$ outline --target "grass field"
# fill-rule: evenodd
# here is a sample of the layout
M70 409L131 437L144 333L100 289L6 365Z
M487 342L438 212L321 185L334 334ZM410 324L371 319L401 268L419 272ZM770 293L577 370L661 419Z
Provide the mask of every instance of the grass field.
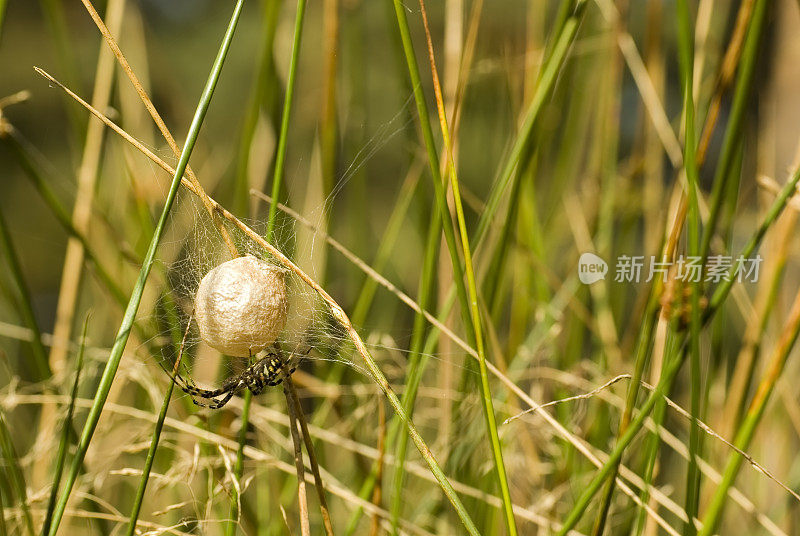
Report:
M800 368L795 343L800 330L800 255L796 235L800 172L798 4L787 0L676 1L372 0L0 0L0 535L382 535L800 535ZM204 313L198 288L209 270L247 254L284 284L288 303L269 309L280 335L243 335L253 316ZM231 303L283 290L248 274L222 289ZM207 327L211 321L237 332L229 341L246 347L242 356L223 355Z

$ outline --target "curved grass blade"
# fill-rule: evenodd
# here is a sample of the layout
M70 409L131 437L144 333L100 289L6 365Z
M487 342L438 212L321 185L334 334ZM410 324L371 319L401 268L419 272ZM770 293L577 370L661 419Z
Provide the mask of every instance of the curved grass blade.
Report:
M63 472L66 455L70 441L70 437L73 433L72 422L78 391L83 364L86 342L86 335L88 327L89 316L87 315L83 326L80 345L75 366L76 368L75 377L70 397L70 402L63 423L61 436L58 448L53 480L47 509L41 532L45 536L49 531Z
M238 0L224 38L199 102L174 174L166 201L152 238L136 283L127 306L122 322L99 385L98 390L86 421L72 466L55 511L49 536L55 536L82 463L87 451L118 368L141 301L148 275L154 263L156 250L162 235L184 173L214 92L242 10L243 0Z

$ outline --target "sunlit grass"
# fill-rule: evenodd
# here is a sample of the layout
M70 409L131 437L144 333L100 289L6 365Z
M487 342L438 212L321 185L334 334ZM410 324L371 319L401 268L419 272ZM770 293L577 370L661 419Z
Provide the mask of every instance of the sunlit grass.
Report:
M791 18L783 6L752 0L734 5L679 1L674 12L659 3L468 1L286 1L189 3L40 1L38 9L0 0L0 66L31 77L0 76L0 169L5 173L0 222L0 534L376 534L793 534L800 520L799 419L794 345L800 329L794 232L799 174L779 139L800 137L789 113L774 104L792 42L779 31ZM290 380L255 397L245 388L220 410L199 409L162 369L182 368L200 384L221 384L248 365L218 354L201 341L192 322L193 284L208 264L250 253L286 268L295 300L281 345L301 360ZM617 282L615 260L623 254L672 260L670 278ZM683 283L676 278L675 260L730 255L729 278ZM609 264L604 280L588 286L578 280L577 260L591 251ZM736 259L763 257L759 281L737 281ZM220 21L234 13L219 51ZM218 58L201 94L215 50Z

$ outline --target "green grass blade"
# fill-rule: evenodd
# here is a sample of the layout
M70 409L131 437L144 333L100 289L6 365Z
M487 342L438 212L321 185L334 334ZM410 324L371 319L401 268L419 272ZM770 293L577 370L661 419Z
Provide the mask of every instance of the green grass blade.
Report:
M169 407L175 383L170 381L155 425L146 457L145 463L142 470L142 474L133 504L126 532L126 536L134 536L137 522L140 512L159 442L164 423Z
M0 0L0 39L2 38L3 22L4 24L7 5L7 0ZM1 536L2 532L0 532Z
M81 341L75 365L76 371L70 397L70 402L64 420L54 470L54 474L46 513L41 532L42 536L48 534L51 525L52 517L56 502L65 464L66 456L70 441L70 437L73 433L72 422L75 406L75 402L77 398L84 358L89 317L88 315L84 322L81 338Z
M174 388L174 382L169 382L159 414L157 418L140 480L134 500L126 534L132 536L135 532L136 526L140 512L159 442L160 436L169 406ZM181 322L176 310L176 305L172 299L169 290L163 293L164 306L174 349L178 356L175 367L179 366L184 355L185 341L191 322L190 318L183 336L180 328ZM187 401L187 405L192 404Z
M247 436L247 432L249 425L249 415L252 398L252 394L249 389L244 393L243 400L243 405L241 419L241 425L237 439L238 443L237 454L234 467L234 476L240 482L243 473L244 461L244 447L246 443ZM233 536L236 532L239 522L239 514L238 510L239 500L235 489L231 491L231 501L228 521L225 532L226 536Z
M284 173L285 160L288 144L288 135L301 42L303 23L305 16L306 0L298 0L296 12L293 42L286 90L281 121L279 140L276 156L271 194L273 201L270 205L267 225L266 240L271 242L277 216L277 203L280 194ZM234 478L241 480L244 462L244 447L246 443L252 394L248 388L244 395L243 407L241 417L241 426L238 437L238 444L237 455L234 467ZM239 500L236 491L232 491L229 521L226 526L226 536L234 536L238 524L238 512Z
M5 518L4 500L3 495L3 486L4 485L0 484L0 536L7 536L8 532L6 525Z
M304 17L306 5L306 0L298 0L296 14L292 50L281 122L279 141L276 156L271 196L275 202L271 203L268 216L267 240L270 241L274 228L277 212L277 203L282 183L288 140L288 134L294 91Z
M644 424L646 418L653 409L657 400L665 396L671 387L672 381L683 363L683 359L677 359L665 366L660 380L655 389L640 408L637 416L619 439L604 465L600 468L568 514L558 535L565 536L573 529L585 512L590 502L605 480L614 474L616 466L620 461L625 450ZM740 256L748 259L761 242L766 233L785 207L790 197L795 193L800 177L800 169L798 169L782 189L768 211L759 227L741 251ZM736 278L732 276L718 287L702 317L703 324L710 320L728 296ZM680 352L683 356L683 347L686 342L685 336L680 344ZM730 268L730 274L735 273L736 263Z
M480 218L472 242L476 247L480 245L495 217L504 193L514 178L514 172L530 142L542 111L552 93L559 74L566 60L567 54L574 39L586 8L587 0L580 0L571 15L564 24L554 46L548 61L544 66L537 87L505 164L498 178L493 187Z
M7 425L2 409L0 409L0 451L5 462L2 464L5 468L7 476L7 480L10 484L19 501L22 515L28 534L33 536L34 532L32 519L29 507L24 474L19 464L19 458L13 443L10 431Z
M685 130L683 162L687 180L689 205L688 212L688 245L689 255L696 256L700 254L700 221L697 193L699 181L696 161L695 120L693 94L694 42L694 25L692 21L687 0L677 0L678 41L681 80L683 92ZM693 536L697 531L693 521L697 514L699 503L700 472L697 463L699 453L701 432L698 422L700 415L700 401L702 389L700 354L700 330L701 326L700 303L700 278L692 283L689 350L691 367L691 406L692 424L690 428L689 451L689 460L687 472L685 507L688 519L684 526L683 536Z
M67 480L53 516L53 522L49 535L55 536L66 508L69 497L98 422L117 370L138 310L148 276L155 259L155 254L178 190L211 100L243 6L243 0L239 0L236 5L225 35L192 121L183 150L175 171L168 195L126 310L121 325L104 371L92 406L89 412Z
M41 340L41 332L33 309L31 296L9 231L2 212L0 212L0 252L5 259L10 274L17 288L19 312L25 325L32 331L31 345L34 359L35 374L34 378L39 381L50 377L51 373L46 351Z
M271 108L276 99L278 81L275 73L274 56L274 44L281 3L274 0L263 0L262 5L262 42L257 74L248 106L244 116L238 149L234 197L233 212L241 217L249 215L250 186L249 181L249 169L251 148L256 129L262 105ZM269 88L269 95L265 94Z
M797 293L787 321L776 346L761 382L758 387L745 417L736 434L734 444L739 450L730 454L721 481L718 485L703 519L703 527L699 533L702 536L713 535L718 525L728 497L728 492L733 484L744 459L740 453L748 448L776 384L783 370L800 331L800 293ZM800 171L798 170L791 181L783 189L779 199L785 199L794 194ZM768 218L778 216L770 211Z
M502 446L499 436L489 380L483 336L482 320L479 305L479 301L471 251L462 202L457 170L453 157L453 148L450 138L444 103L435 63L433 48L423 3L421 1L422 15L427 37L432 74L440 124L451 181L452 191L461 243L470 305L470 312L478 357L482 402L483 409L495 467L497 482L502 499L504 518L509 536L515 536L517 532L508 482L508 478L502 453Z
M421 380L427 355L423 355L423 347L427 324L423 315L419 313L415 315L409 359L409 369L407 377L406 386L402 399L403 405L409 415L412 415L417 393ZM422 309L426 309L426 304L431 301L435 280L441 229L441 222L438 211L433 210L431 215L432 219L426 244L425 258L418 300ZM404 465L407 453L408 441L408 432L405 428L401 428L399 438L395 446L395 457L394 490L391 508L391 521L393 534L397 533L398 526L403 500L403 493L405 470Z
M565 62L570 46L574 40L585 10L586 2L582 0L577 5L571 16L564 24L561 32L555 41L555 45L547 63L545 63L535 93L527 110L524 119L505 164L497 180L494 184L488 200L480 216L476 230L471 240L475 247L480 246L496 216L503 194L514 178L514 172L531 140L539 117L543 108L552 92L560 72ZM437 319L443 322L449 316L455 295L455 289L451 287ZM429 338L438 338L438 330L431 330Z
M423 91L418 64L416 58L404 5L400 0L393 0L395 12L416 105L424 143L427 152L429 168L434 188L436 204L441 216L445 239L450 256L457 295L462 306L462 315L468 335L468 340L474 340L474 331L469 311L469 301L464 280L464 271L462 267L453 224L448 206L442 177L440 171L440 164L430 120L428 109Z
M750 108L750 97L761 38L766 22L766 14L769 3L765 0L756 0L744 44L740 61L730 114L724 137L719 159L714 176L710 204L710 213L702 236L701 253L705 257L708 253L719 215L731 169L735 162L737 151L744 126L744 118Z
M754 397L747 414L736 435L734 443L738 450L731 453L728 458L721 482L717 486L710 504L703 518L703 527L699 533L700 536L712 536L717 528L725 505L728 499L728 493L745 458L740 453L748 448L763 415L778 378L783 370L800 332L800 292L796 297L785 328L782 333L767 369Z

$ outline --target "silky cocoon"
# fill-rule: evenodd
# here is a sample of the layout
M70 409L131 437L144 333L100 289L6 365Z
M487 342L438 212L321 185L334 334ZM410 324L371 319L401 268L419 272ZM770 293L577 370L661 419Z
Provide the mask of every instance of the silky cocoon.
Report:
M247 357L255 354L273 343L285 327L288 308L288 301L285 278L286 271L248 254L223 263L210 270L201 280L195 299L195 314L201 337L208 345L229 356Z

